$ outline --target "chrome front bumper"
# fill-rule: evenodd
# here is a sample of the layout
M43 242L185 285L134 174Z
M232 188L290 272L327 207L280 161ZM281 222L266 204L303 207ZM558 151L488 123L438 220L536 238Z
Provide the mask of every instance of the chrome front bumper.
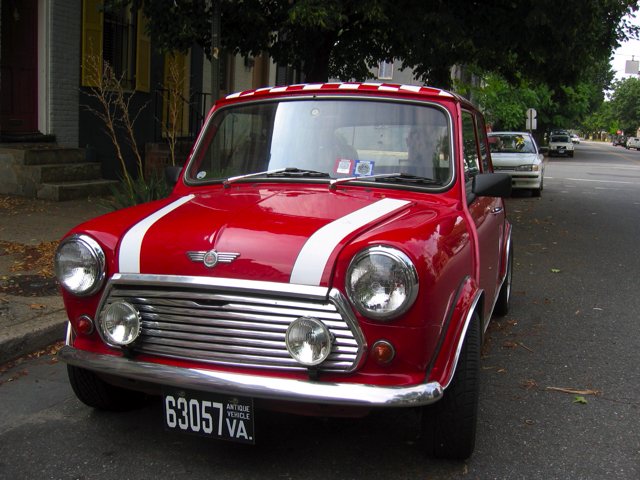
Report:
M146 362L141 362L118 356L98 354L76 349L67 345L62 348L58 355L60 359L71 365L107 375L180 388L216 393L251 397L272 400L360 407L416 407L430 404L442 398L443 388L438 382L432 382L409 387L384 387L361 384L325 383L316 381L288 379L214 371L194 368L182 368Z

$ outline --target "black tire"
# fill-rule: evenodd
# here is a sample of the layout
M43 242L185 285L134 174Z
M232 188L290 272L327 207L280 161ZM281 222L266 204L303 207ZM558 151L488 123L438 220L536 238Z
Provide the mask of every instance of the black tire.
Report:
M478 411L480 359L481 342L480 323L478 316L474 315L468 328L461 353L452 382L445 391L443 398L434 404L422 408L421 429L422 439L428 455L437 458L460 460L467 459L474 452Z
M573 158L574 156L574 152L572 151L573 152L569 152L569 157Z
M88 406L101 410L116 411L124 411L138 408L144 405L148 402L148 396L143 393L116 387L105 382L94 373L92 371L69 365L67 367L69 380L72 388L78 399Z
M501 287L494 309L493 314L497 316L504 316L509 312L510 306L512 281L513 267L513 243L511 243L507 260L507 265L506 276Z
M534 197L541 197L542 191L542 185L540 188L536 189L531 189L531 196Z

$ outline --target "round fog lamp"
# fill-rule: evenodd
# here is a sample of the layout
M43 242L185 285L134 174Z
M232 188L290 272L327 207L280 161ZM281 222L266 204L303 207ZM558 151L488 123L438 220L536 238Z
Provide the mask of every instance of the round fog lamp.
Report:
M287 348L291 356L302 365L309 366L318 365L326 359L331 351L331 335L327 327L320 321L316 319L308 317L300 317L292 322L287 330L285 339Z
M134 306L126 302L117 302L108 306L101 317L101 328L104 335L108 342L117 345L129 345L137 339L140 333L141 322L139 313Z

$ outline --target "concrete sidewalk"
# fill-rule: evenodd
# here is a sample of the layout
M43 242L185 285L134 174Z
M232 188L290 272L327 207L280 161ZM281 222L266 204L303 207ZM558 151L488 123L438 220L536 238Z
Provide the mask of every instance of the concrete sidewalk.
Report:
M56 202L0 195L0 364L40 349L64 338L66 315L53 272L53 253L58 242L66 232L76 225L111 210L105 199L97 198Z

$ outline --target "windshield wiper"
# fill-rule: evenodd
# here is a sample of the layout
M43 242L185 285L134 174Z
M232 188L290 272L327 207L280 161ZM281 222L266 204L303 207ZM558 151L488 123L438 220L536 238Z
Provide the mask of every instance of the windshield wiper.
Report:
M329 173L305 169L301 169L292 167L286 167L288 168L283 168L247 174L233 177L230 177L223 181L223 184L226 188L237 181L249 178L262 176L274 178L275 177L280 177L284 178L289 177L299 177L297 178L307 177L326 178L330 176Z
M233 183L240 180L253 177L264 176L281 172L287 170L284 168L280 168L282 169L277 169L259 172L248 174L238 176L230 177L223 181L223 185L225 188L230 186Z
M330 176L328 173L324 172L306 169L302 169L293 167L288 167L271 173L267 174L267 176L272 177L293 177L291 178L300 177L307 177L326 178Z
M379 174L366 176L350 177L340 178L332 181L329 185L330 190L335 190L338 184L362 180L374 180L372 181L382 180L395 183L411 183L425 185L431 185L438 184L441 183L429 178L399 172L393 173Z

